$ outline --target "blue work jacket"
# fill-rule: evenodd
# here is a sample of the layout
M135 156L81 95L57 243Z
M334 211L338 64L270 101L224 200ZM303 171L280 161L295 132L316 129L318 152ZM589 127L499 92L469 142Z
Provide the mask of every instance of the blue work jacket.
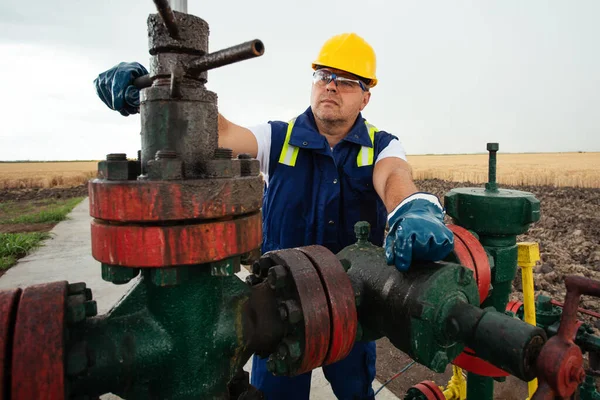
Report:
M263 202L263 252L316 244L322 245L335 253L356 242L354 226L357 221L367 221L371 224L370 242L382 247L387 219L387 212L384 204L375 190L372 179L375 160L381 151L396 137L383 131L378 131L359 115L349 134L331 150L325 137L318 132L310 106L305 112L290 122L271 121L271 141L268 183L265 187Z

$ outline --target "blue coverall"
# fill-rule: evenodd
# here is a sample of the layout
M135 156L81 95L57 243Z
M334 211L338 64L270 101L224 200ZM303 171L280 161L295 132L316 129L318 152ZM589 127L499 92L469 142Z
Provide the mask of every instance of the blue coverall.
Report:
M379 153L393 140L398 140L395 136L369 126L360 114L348 135L332 149L324 136L318 132L311 109L309 108L292 121L292 129L288 132L289 122L271 121L271 143L268 172L268 183L265 188L263 204L263 253L268 251L317 244L322 245L335 253L356 242L354 226L357 221L368 221L371 226L370 242L378 246L383 245L387 214L385 206L374 189L372 180L374 164ZM375 342L357 342L348 357L336 363L323 367L323 371L338 399L347 400L374 399L374 394L371 384L375 376ZM266 360L255 355L253 359L251 383L265 393L267 400L309 400L311 372L292 378L275 376L266 369Z

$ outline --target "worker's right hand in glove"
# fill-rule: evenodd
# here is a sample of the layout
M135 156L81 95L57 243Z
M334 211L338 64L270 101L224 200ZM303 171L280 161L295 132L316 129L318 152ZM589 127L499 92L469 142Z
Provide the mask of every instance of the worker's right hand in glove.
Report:
M110 108L119 112L124 116L139 113L140 97L139 89L133 85L133 81L139 77L149 73L144 66L136 62L122 62L117 65L104 72L100 73L94 81L94 85L98 95L103 102Z

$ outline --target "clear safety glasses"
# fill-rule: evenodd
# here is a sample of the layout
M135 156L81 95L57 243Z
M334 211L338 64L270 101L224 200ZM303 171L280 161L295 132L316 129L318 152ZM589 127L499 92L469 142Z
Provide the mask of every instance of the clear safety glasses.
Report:
M338 90L341 92L350 92L355 91L360 88L364 91L368 90L365 85L362 81L339 76L331 71L321 69L313 72L313 82L316 86L320 87L324 87L332 81L334 81Z

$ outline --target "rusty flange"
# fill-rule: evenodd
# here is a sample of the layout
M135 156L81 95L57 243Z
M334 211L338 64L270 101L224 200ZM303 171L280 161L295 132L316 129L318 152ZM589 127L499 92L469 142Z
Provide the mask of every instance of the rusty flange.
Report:
M169 225L159 226L106 224L94 219L91 224L92 244L92 254L95 259L106 264L137 268L144 267L155 268L182 265L204 264L243 254L260 247L262 240L262 221L259 212L235 219L188 225Z
M325 292L318 273L307 256L298 249L288 249L266 253L263 257L270 259L274 266L281 266L285 268L290 279L285 279L288 283L293 281L293 285L282 288L282 293L279 297L289 323L293 324L302 321L303 329L303 339L296 334L294 328L290 326L282 347L282 351L275 357L271 356L267 365L272 371L282 375L295 376L312 370L322 365L328 353L330 343L331 329L329 310ZM295 360L292 347L299 339L302 340L299 360ZM301 311L301 317L292 316L295 307L299 307ZM289 292L296 292L290 297Z
M89 182L90 206L90 215L95 218L111 221L126 222L150 222L213 219L246 214L260 209L264 184L261 176L197 180L161 181L110 181L98 179Z
M407 392L406 399L414 399L441 400L445 400L446 398L443 393L437 385L432 381L427 380L419 383L411 387Z
M23 289L16 316L12 352L13 356L12 363L11 395L13 399L64 399L66 394L65 367L65 354L66 306L68 288L67 281L62 281L31 286Z
M446 226L454 233L455 239L455 243L454 252L459 262L466 267L473 270L479 290L481 304L487 297L491 283L491 269L486 251L474 235L464 228L457 225L450 224Z
M323 365L329 365L346 357L350 352L354 344L358 324L354 290L348 276L340 262L334 254L324 247L315 245L299 248L312 262L319 274L323 285L326 291L331 319L331 326L332 330L330 347Z
M12 352L14 324L18 304L21 293L21 289L17 288L0 291L0 400L9 400L10 374L11 358Z

